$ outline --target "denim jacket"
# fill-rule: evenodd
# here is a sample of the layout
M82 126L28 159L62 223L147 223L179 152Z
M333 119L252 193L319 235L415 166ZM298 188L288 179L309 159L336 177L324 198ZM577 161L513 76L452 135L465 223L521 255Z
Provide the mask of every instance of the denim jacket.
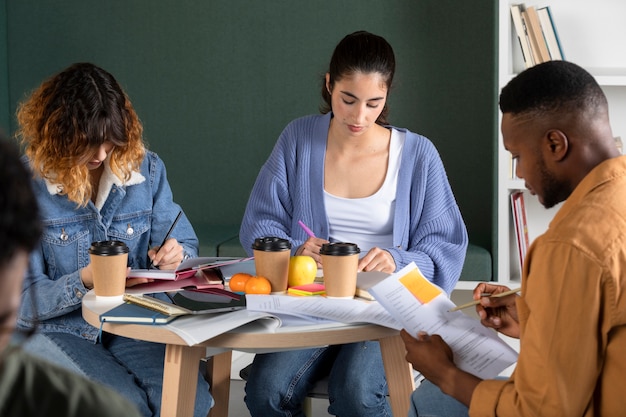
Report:
M147 268L148 261L147 254L149 247L160 245L181 207L173 201L172 192L166 177L166 170L163 162L154 152L147 152L139 172L135 172L125 183L111 172L107 159L95 204L91 201L84 207L79 207L66 196L59 194L59 186L41 178L33 178L33 188L39 202L44 231L40 244L31 255L23 292L22 302L18 318L18 326L31 329L38 322L38 330L45 332L63 332L73 334L89 340L96 340L99 329L90 325L82 318L81 309L82 298L88 290L81 281L79 271L90 263L88 251L91 242L103 240L121 240L129 246L128 266L135 268ZM198 239L188 219L183 215L170 235L184 247L185 256L198 256Z

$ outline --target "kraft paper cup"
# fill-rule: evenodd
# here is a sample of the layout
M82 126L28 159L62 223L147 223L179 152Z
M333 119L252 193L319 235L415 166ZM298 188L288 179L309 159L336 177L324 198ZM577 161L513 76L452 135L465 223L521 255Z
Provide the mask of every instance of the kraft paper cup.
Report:
M337 242L322 245L320 252L323 272L325 290L327 298L332 298L349 299L353 298L356 292L357 273L360 250L356 244L352 243Z
M289 262L291 255L291 244L288 240L276 237L264 237L255 239L252 247L254 254L254 261L257 276L261 276L267 278L271 285L271 294L281 294L286 293L288 285Z
M129 248L124 242L111 240L112 241L98 241L91 244L89 251L91 265L93 277L94 291L97 299L102 300L113 300L117 299L121 300L125 291Z

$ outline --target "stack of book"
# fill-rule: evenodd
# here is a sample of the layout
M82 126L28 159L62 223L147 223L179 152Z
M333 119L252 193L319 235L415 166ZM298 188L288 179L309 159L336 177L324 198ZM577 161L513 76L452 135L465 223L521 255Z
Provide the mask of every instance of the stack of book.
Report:
M551 11L549 6L541 7L530 6L526 7L524 3L511 5L511 12L513 23L521 48L526 69L534 65L552 60L561 60L565 59Z

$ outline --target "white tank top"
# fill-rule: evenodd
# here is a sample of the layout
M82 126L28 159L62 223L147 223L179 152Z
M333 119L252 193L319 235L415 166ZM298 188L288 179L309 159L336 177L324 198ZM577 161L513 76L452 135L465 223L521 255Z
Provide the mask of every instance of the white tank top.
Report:
M353 199L338 197L324 191L324 201L330 228L330 241L352 242L358 244L362 257L373 247L387 248L393 246L393 224L398 174L403 144L405 139L405 135L392 128L390 142L388 167L384 183L373 195L363 198L357 198Z

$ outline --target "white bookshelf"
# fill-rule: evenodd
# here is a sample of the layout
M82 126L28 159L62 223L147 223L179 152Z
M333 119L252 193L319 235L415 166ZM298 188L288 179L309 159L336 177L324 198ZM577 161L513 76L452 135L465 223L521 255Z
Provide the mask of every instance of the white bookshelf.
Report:
M613 133L626 141L626 117L620 116L626 114L626 49L623 44L626 39L626 26L622 21L626 13L626 0L574 0L522 1L499 0L499 67L498 80L500 89L512 78L525 68L516 34L512 25L510 10L510 4L523 3L527 6L550 6L553 17L566 60L578 64L592 73L607 95ZM510 206L510 193L516 190L525 190L523 181L510 178L510 154L503 148L501 135L499 133L498 156L498 178L497 203L498 226L497 230L498 242L497 281L512 286L519 285L520 278L518 270L515 239ZM538 203L537 199L526 191L525 196L530 242L544 232L558 208L547 210Z

